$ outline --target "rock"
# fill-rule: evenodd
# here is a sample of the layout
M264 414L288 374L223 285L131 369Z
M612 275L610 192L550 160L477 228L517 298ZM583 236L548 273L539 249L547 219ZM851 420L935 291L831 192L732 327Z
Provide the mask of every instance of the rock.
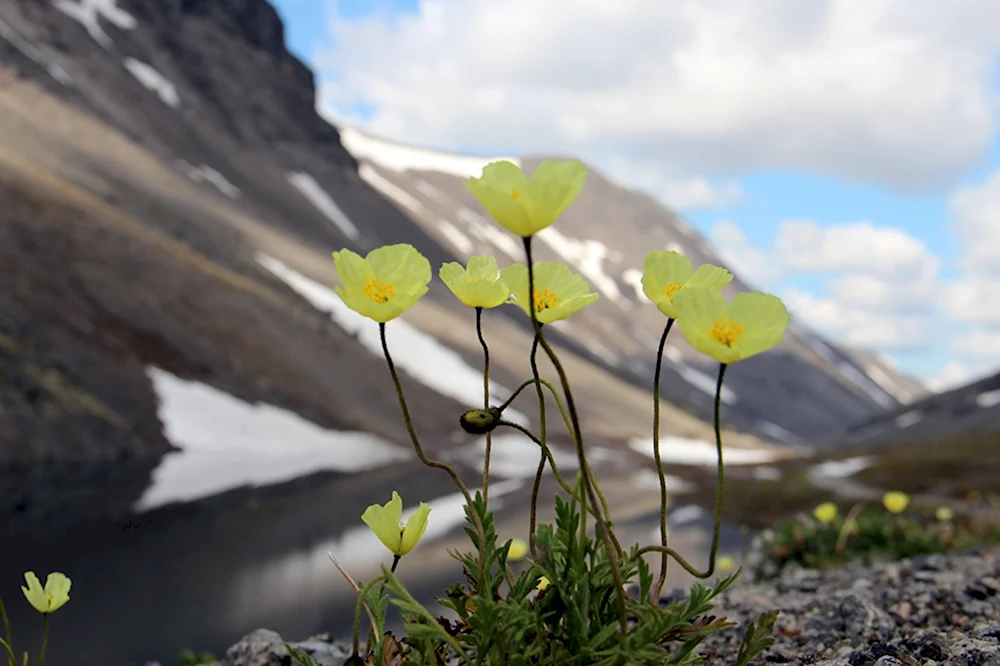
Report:
M266 629L257 629L244 637L227 650L225 658L217 666L292 666L293 662L281 636L276 632ZM318 666L344 666L351 653L350 647L330 639L329 635L321 635L308 638L304 641L290 644L294 647L303 650L313 658Z

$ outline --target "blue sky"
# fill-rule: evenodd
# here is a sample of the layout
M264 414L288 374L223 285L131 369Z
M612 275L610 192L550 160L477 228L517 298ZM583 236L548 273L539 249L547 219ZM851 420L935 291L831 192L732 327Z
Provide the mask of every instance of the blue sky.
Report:
M620 182L645 190L676 208L714 243L731 267L759 287L781 295L796 314L831 337L877 350L921 378L944 385L1000 368L1000 221L1000 175L1000 145L996 134L1000 8L989 0L971 0L951 6L896 0L868 5L829 0L803 5L775 3L756 9L732 0L724 20L691 1L628 0L592 12L569 0L462 0L277 0L291 50L319 72L319 105L329 116L389 138L463 152L556 153L578 156Z

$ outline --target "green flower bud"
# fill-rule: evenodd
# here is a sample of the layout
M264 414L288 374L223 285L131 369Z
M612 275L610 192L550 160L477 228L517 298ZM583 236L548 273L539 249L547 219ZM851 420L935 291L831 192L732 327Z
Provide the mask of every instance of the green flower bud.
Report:
M495 407L493 407L488 410L480 409L469 410L460 417L460 424L467 433L475 435L481 435L490 432L496 428L501 418L501 411Z

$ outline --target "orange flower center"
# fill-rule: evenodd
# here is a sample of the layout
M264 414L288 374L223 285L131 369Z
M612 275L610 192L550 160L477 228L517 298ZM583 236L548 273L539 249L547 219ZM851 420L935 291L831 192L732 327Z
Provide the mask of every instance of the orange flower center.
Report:
M715 322L709 334L709 338L727 347L732 348L746 333L745 329L740 326L736 323L719 318Z
M534 297L534 308L536 313L551 308L558 307L560 300L556 294L546 288L541 290L536 290Z
M395 296L395 287L391 284L382 282L374 278L365 285L365 294L371 300L378 303L385 303Z
M680 283L674 283L666 286L663 290L667 297L671 299L675 296L675 294L683 288L683 285Z
M515 189L511 191L510 196L511 199L518 200L520 195L519 191Z

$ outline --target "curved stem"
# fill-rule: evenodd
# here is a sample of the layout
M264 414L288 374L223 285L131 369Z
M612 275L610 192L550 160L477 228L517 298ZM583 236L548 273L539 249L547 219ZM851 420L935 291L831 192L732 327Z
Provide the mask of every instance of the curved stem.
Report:
M513 403L513 402L523 390L535 382L534 378L529 380L526 380L520 384L508 398L502 404L497 407L502 412Z
M7 655L10 666L16 666L16 658L9 642L0 638L0 644L4 649Z
M562 489L575 499L582 501L579 496L578 492L571 488L565 480L558 468L553 455L548 447L542 447L545 455L556 479ZM519 431L528 437L535 443L541 447L541 441L530 431L526 428L516 423L504 420L500 420L497 425L502 426L510 427ZM598 511L583 502L589 513L597 519L601 519Z
M547 432L545 399L542 387L537 361L537 353L541 332L541 325L539 325L534 339L530 356L530 363L536 387L539 404L540 435L539 439L541 448L540 458L533 484L530 505L529 530L529 549L533 558L537 557L535 541L535 533L537 525L537 499L545 466L547 446L546 442Z
M12 648L12 632L7 613L4 604L0 600L0 616L2 618L5 640L3 643L6 647L8 654L8 662L9 666L16 666L16 660Z
M667 522L667 510L668 496L665 477L660 452L659 437L660 415L660 383L663 355L666 340L674 323L675 318L668 318L658 345L653 384L653 448L656 471L658 476L660 493L660 544L665 550L668 545ZM653 600L659 600L666 579L669 559L668 554L664 550L661 554L660 573L652 590Z
M420 443L413 424L398 374L388 348L385 332L385 323L380 322L379 327L382 347L396 391L406 428L416 453L421 462L427 466L446 471L464 496L467 503L471 506L472 498L468 489L455 470L448 464L428 458Z
M532 238L528 236L523 238L527 261L529 286L529 310L532 324L539 342L557 371L566 398L567 408L573 428L572 434L575 442L585 490L593 506L597 509L599 502L595 491L596 481L589 471L589 466L585 453L579 417L565 370L554 351L545 339L534 305L534 266L532 258ZM596 530L603 541L608 555L608 563L615 583L616 605L620 628L620 640L623 646L628 629L624 587L618 560L620 555L614 547L610 534L610 515L605 514L604 519L597 521ZM535 380L539 379L536 371ZM538 390L541 395L540 384Z
M716 558L718 550L722 518L724 479L724 471L720 413L721 409L721 394L727 364L720 364L714 406L714 425L717 454L717 481L712 542L710 549L708 569L704 572L698 571L674 550L664 546L648 546L640 549L634 554L632 559L651 552L658 552L672 557L689 573L698 578L707 578L713 575L716 565Z
M38 662L38 666L44 666L50 628L50 613L43 613L43 634Z
M489 410L490 406L490 393L489 382L490 360L489 350L482 331L482 319L483 307L476 307L476 323L477 335L482 348L484 356L483 386L484 394L484 410ZM486 443L482 485L483 501L484 507L488 507L488 498L489 478L492 444L492 439L491 432L486 432Z
M413 424L405 398L401 383L387 344L385 323L380 322L379 326L382 350L386 359L395 388L407 431L417 456L425 465L446 471L450 476L463 495L472 517L479 537L479 546L480 581L485 580L485 528L477 510L472 510L473 500L469 491L453 467L445 463L428 458L420 443Z

